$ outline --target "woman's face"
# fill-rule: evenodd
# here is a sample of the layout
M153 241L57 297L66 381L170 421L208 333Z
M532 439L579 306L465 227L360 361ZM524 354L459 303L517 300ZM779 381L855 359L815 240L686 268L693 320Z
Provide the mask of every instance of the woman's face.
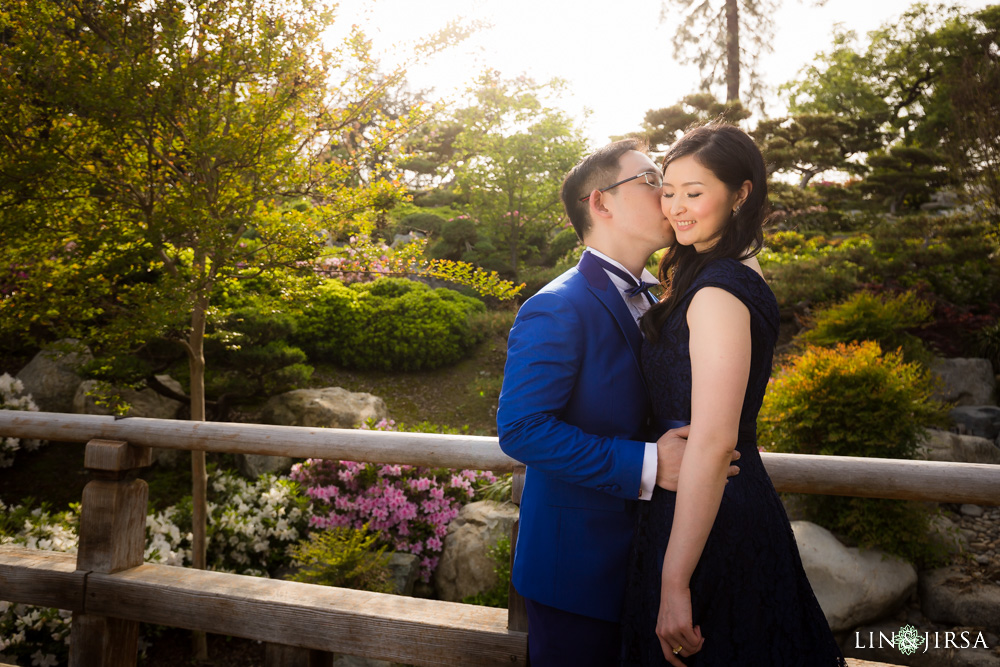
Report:
M744 200L749 193L750 184L747 180L739 191L732 191L709 170L697 161L694 156L690 155L676 159L667 166L664 175L661 204L664 213L675 232L678 244L693 245L698 252L703 252L714 246L725 226L730 220L734 208Z

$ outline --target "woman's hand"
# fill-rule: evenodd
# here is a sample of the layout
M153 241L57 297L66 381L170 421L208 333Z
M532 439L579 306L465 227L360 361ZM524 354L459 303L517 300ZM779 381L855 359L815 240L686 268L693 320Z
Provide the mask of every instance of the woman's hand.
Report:
M676 667L683 667L684 663L677 656L691 656L701 650L704 641L699 626L693 626L690 587L675 589L664 587L661 592L661 597L656 627L656 631L665 659ZM680 646L680 651L674 652Z

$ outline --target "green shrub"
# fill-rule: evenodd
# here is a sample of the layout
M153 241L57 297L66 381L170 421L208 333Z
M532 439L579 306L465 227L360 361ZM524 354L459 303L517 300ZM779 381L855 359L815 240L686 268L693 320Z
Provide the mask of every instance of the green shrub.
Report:
M553 265L565 256L571 250L582 244L573 228L566 228L557 233L549 243L548 250L548 264Z
M429 213L415 213L403 217L393 228L394 233L401 234L406 234L412 231L418 231L423 233L428 236L435 236L439 234L446 222L441 216Z
M470 315L486 311L482 302L449 289L431 289L422 283L396 278L381 278L372 283L356 284L346 287L336 281L329 281L319 291L316 298L301 314L297 342L315 358L350 368L406 371L435 368L455 363L479 340L470 324Z
M995 323L982 328L977 334L977 345L978 353L983 357L989 359L992 363L995 371L1000 369L1000 319Z
M494 571L497 576L497 583L488 590L463 599L464 603L490 607L507 608L509 603L509 589L511 578L510 547L510 538L504 537L499 539L496 545L488 551L495 563Z
M295 562L301 565L300 569L289 578L294 581L378 592L392 592L391 580L386 547L376 548L375 544L379 538L378 533L371 533L366 525L360 530L348 527L335 527L311 533L308 539L301 541L289 550Z
M885 219L865 227L868 232L843 239L772 234L769 238L770 248L760 255L761 265L781 307L786 308L804 305L829 303L846 298L865 284L888 285L904 290L915 289L957 306L989 309L1000 290L1000 262L996 261L997 249L987 238L988 224L982 220L963 216L940 217L915 215L897 219Z
M829 347L841 343L855 343L865 341L876 341L882 349L890 350L901 349L905 360L928 363L931 356L920 339L906 331L926 324L931 320L932 304L918 298L915 293L909 292L897 295L878 296L869 292L858 292L847 300L818 311L814 316L812 327L799 336L804 342Z
M810 454L909 459L915 457L925 426L943 423L944 407L931 398L932 385L929 372L918 364L905 362L897 352L883 352L876 342L866 342L829 348L809 347L778 373L768 388L758 419L759 443L769 451ZM836 497L810 494L801 499L807 518L866 548L876 547L916 562L934 563L944 552L926 542L931 514L922 504L904 501Z

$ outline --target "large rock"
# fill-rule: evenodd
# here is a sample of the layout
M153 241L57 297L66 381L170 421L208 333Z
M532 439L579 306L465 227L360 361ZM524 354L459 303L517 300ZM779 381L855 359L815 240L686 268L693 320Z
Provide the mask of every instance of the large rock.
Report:
M990 360L978 358L958 358L942 359L938 358L931 366L931 372L941 380L935 393L936 397L943 401L955 403L959 405L996 405L996 381Z
M958 424L961 430L975 436L992 440L997 439L1000 434L1000 407L985 405L961 406L952 409L948 415Z
M371 394L351 392L339 387L294 390L273 397L266 402L260 413L260 422L268 424L311 427L342 428L355 428L369 419L381 420L387 418L387 407L382 399ZM254 480L265 472L280 474L289 471L294 461L289 457L236 454L236 462L242 474Z
M163 396L149 387L139 391L128 389L116 390L122 399L130 406L126 415L130 417L138 417L164 419L176 419L179 411L184 405L180 402ZM87 380L80 383L73 400L72 411L78 414L109 415L114 413L107 407L99 404L97 398L90 395L97 385L97 381ZM153 462L161 466L176 467L182 457L187 455L187 451L175 449L153 448ZM185 393L183 388L179 382L167 375L156 375L157 380L170 389L181 395Z
M391 556L389 563L390 577L392 585L392 593L409 596L413 595L414 587L419 575L421 559L416 555L411 553L397 552Z
M162 419L175 419L182 405L179 401L165 397L149 387L139 391L128 389L120 389L115 392L130 406L125 416ZM90 395L97 387L97 381L87 380L80 383L75 394L72 405L73 412L77 414L104 415L115 414L106 406L100 405L95 397ZM183 395L184 391L180 383L167 375L157 375L157 380L174 391Z
M958 525L943 514L936 514L930 519L929 528L929 537L933 543L941 544L947 549L950 554L958 554L967 550L968 546L968 537L963 533Z
M840 632L883 617L895 610L912 594L917 584L917 572L911 564L877 550L861 550L844 546L826 529L807 521L797 521L792 524L802 561L811 585L833 631Z
M355 428L369 419L381 420L387 418L387 410L385 402L380 398L371 394L351 392L339 387L294 390L273 397L267 401L260 413L261 423L281 425L334 428Z
M933 461L996 464L1000 464L1000 447L997 447L993 440L971 435L962 435L934 429L927 429L922 448L922 458Z
M1000 632L1000 586L987 582L976 580L963 573L960 567L953 566L921 572L919 586L923 613L931 620L940 623L977 627L984 627L991 632L996 633Z
M94 358L88 349L79 345L79 341L67 339L58 342L49 348L38 353L17 375L24 385L24 393L31 395L40 411L70 413L73 408L73 401L82 379L78 374L79 368Z
M458 516L449 525L442 555L434 577L435 588L440 599L450 601L460 601L466 597L488 590L498 582L495 572L496 563L488 552L501 538L510 536L512 527L518 515L518 508L511 503L499 503L492 501L479 501L463 506Z

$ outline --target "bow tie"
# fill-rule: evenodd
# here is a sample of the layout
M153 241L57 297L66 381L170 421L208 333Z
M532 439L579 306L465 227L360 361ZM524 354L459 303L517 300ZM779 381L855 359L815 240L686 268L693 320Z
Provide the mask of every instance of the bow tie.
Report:
M638 281L626 271L590 252L592 258L598 262L603 268L627 282L631 287L624 290L625 294L630 297L633 297L644 294L653 306L657 303L657 299L649 291L650 287L654 287L658 284L640 280Z

